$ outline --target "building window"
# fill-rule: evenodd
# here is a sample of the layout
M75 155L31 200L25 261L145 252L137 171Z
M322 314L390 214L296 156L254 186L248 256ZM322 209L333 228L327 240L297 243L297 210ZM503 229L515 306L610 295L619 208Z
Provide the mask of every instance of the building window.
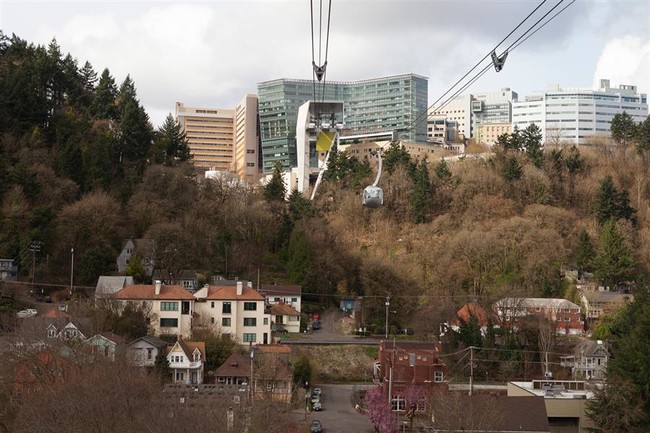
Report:
M176 381L184 381L184 372L180 371L176 371Z
M222 312L224 314L231 314L231 303L229 302L225 302L223 303Z
M231 325L231 318L222 318L222 326L225 327L230 327Z
M211 324L214 324L215 323L215 319L216 318L212 317L209 319L211 320Z
M214 308L215 306L215 302L213 301L211 301L211 308Z
M292 297L291 300L292 303L296 303L298 299L296 297Z
M160 305L160 310L163 311L178 311L178 302L161 302Z
M244 302L244 311L256 311L257 309L257 302Z
M244 333L243 336L243 342L256 342L256 334L254 333Z
M266 325L268 325L268 319L266 316L263 320L263 324Z
M443 382L444 377L444 373L441 371L435 371L434 374L434 382Z
M244 318L244 326L256 326L256 318Z
M178 327L178 319L174 318L161 318L160 321L160 327Z
M398 396L393 397L392 401L391 402L391 407L392 411L404 411L405 409L405 405L406 401L404 397L398 395Z
M295 316L291 315L293 316L289 316L289 322L294 322L299 321L299 316Z
M145 349L147 350L147 360L151 360L153 357L153 350L154 349L150 348Z

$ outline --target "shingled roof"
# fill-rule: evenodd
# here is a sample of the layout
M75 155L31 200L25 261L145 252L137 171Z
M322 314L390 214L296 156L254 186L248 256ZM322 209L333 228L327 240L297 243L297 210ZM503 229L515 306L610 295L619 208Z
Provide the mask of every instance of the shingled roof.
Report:
M241 300L260 301L264 301L264 297L254 289L247 286L242 286L242 295L237 295L237 286L212 286L212 285L207 288L207 293L205 297L206 300Z

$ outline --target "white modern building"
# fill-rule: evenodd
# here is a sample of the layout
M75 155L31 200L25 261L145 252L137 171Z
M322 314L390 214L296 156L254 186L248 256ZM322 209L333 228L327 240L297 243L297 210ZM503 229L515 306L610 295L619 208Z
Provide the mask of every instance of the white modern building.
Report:
M612 117L619 113L625 112L631 116L635 123L643 121L648 115L647 95L639 92L635 85L621 85L617 87L611 87L608 79L600 79L600 89L560 88L558 84L551 86L547 91L527 95L524 100L513 104L512 124L521 130L534 123L542 130L543 141L547 143L565 143L582 144L596 136L602 136L609 137Z

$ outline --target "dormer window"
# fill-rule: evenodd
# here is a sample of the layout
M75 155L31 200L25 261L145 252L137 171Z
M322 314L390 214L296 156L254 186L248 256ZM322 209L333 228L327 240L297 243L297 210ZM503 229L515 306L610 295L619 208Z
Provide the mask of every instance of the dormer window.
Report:
M193 361L196 362L200 361L201 355L199 351L197 350L195 350L193 354Z
M56 335L56 330L53 328L49 328L47 332L47 336L50 338L54 338Z

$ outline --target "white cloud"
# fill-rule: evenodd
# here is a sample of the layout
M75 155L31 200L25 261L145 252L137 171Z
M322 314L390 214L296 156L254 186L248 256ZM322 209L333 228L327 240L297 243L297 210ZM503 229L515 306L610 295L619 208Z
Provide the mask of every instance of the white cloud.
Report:
M597 88L601 78L606 79L610 79L612 85L626 84L637 85L641 92L649 93L650 89L650 36L644 40L642 37L629 35L622 37L613 39L606 44L598 60L593 79L594 87Z

